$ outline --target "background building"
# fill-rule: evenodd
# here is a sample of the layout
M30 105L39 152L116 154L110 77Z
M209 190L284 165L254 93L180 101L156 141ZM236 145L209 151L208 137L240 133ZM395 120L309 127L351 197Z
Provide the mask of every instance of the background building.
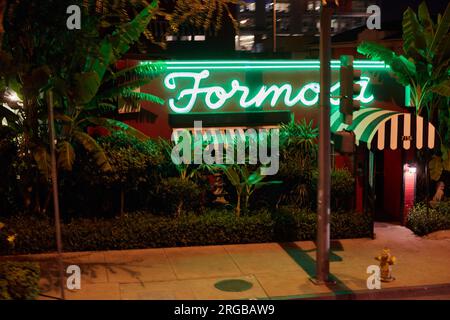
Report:
M239 7L236 14L239 24L239 30L236 36L236 51L248 51L257 53L268 52L292 52L301 51L304 44L313 42L319 37L320 25L319 21L321 0L245 0L244 4ZM336 34L365 25L367 7L372 4L377 4L376 0L358 0L354 1L345 1L332 18L332 33ZM274 21L276 30L276 36L274 42Z

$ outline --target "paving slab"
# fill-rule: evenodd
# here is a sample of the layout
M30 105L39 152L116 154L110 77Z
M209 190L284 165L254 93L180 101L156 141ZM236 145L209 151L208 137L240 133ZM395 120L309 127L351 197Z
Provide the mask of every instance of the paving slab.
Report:
M169 248L164 250L178 279L186 279L212 277L229 277L242 275L241 271L223 246L207 246L203 247L191 247Z
M120 296L122 300L195 300L196 298L195 294L185 281L174 280L172 281L158 281L138 283L131 283L119 284L120 292Z
M249 274L263 272L276 272L295 271L299 269L300 267L289 255L280 244L274 243L269 243L265 244L250 244L245 246L239 245L228 245L224 247L225 249L239 268L244 274Z
M105 252L105 267L108 279L109 282L132 283L139 283L153 281L175 280L176 278L175 274L165 253L164 249L150 249L146 250L109 251Z
M120 300L119 283L106 283L84 284L82 283L80 290L65 290L65 296L66 300ZM54 300L60 298L60 292L55 286L51 291L42 292L42 295L37 299L42 300Z

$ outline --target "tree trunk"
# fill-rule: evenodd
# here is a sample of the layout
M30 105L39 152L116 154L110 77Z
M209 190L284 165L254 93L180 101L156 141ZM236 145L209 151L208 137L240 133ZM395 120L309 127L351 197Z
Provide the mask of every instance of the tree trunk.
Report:
M124 189L122 186L120 193L120 215L123 215L124 213L125 198L125 194Z
M177 208L176 216L177 218L181 216L184 202L182 201L184 200L181 200L178 205Z
M240 217L241 209L241 196L239 193L237 196L237 202L235 211L236 215L236 217Z
M5 10L6 8L6 0L0 0L0 46L1 48L2 42L4 31L3 23Z

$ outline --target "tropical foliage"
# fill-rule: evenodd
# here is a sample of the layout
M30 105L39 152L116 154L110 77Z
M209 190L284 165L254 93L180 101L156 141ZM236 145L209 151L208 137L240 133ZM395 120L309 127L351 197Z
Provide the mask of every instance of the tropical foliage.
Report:
M47 120L47 112L48 102L45 98L46 92L53 90L54 97L55 118L57 122L57 141L58 163L61 169L71 170L75 159L75 144L80 146L90 153L102 170L109 171L111 167L104 151L86 131L88 125L99 124L137 134L135 130L122 123L101 116L107 108L114 109L114 99L121 97L132 100L143 99L162 104L162 100L149 94L134 93L133 89L141 85L161 72L164 67L159 64L140 66L115 73L112 68L118 59L136 42L151 20L157 5L157 1L146 7L131 21L121 25L112 33L102 35L101 19L87 14L93 4L89 2L83 2L84 16L82 28L90 32L73 32L61 27L65 25L67 1L50 1L34 6L34 2L22 1L9 1L6 7L4 23L5 31L1 52L0 91L7 93L2 95L1 114L20 139L20 153L23 157L29 172L24 175L27 190L35 195L24 195L29 199L35 199L34 211L42 211L39 189L48 189L49 164ZM49 11L56 12L49 16ZM33 200L26 200L30 205Z
M448 164L450 143L450 74L449 70L450 60L450 3L442 16L438 16L437 21L432 20L426 3L422 2L419 7L417 15L410 7L405 11L403 17L403 54L399 55L387 48L373 42L363 42L358 47L359 52L371 58L382 60L389 64L399 83L411 87L411 97L416 113L431 121L438 129L441 140L441 155L435 155L430 163L431 177L436 180L440 177L441 172L450 168Z
M231 184L235 189L237 200L235 208L235 213L238 218L241 214L241 210L243 207L244 212L248 212L250 198L257 189L262 187L262 186L281 183L281 181L263 181L267 176L261 174L261 166L252 171L247 164L239 164L237 165L218 165L215 167L221 169ZM243 206L241 203L243 198Z
M123 70L116 70L116 62L132 47L138 46L145 36L149 41L155 41L148 26L152 19L165 19L169 22L171 30L175 30L178 25L195 16L198 24L202 21L205 28L220 20L226 4L233 3L233 0L210 1L191 7L181 15L183 2L178 2L168 12L164 1L161 9L157 0L116 1L54 0L45 1L5 0L0 2L0 33L2 41L0 51L0 120L15 131L19 147L18 154L24 165L24 172L20 173L25 209L45 213L50 193L49 176L48 102L47 93L52 90L57 134L57 156L59 169L71 171L80 149L91 155L101 171L106 172L113 170L107 154L89 133L90 128L104 128L110 131L120 130L142 139L148 139L143 134L121 122L111 119L110 115L117 111L118 102L123 101L129 106L144 100L156 105L164 102L159 97L136 90L164 71L164 64L158 63L137 65ZM81 30L67 30L66 25L66 10L69 5L79 5L82 10Z
M311 187L313 184L313 173L317 166L317 148L318 128L314 126L313 121L307 122L304 119L298 123L293 121L280 127L280 168L276 178L283 181L283 184L279 185L279 196L277 200L277 206L288 203L292 203L302 207L310 206L314 201L314 191Z

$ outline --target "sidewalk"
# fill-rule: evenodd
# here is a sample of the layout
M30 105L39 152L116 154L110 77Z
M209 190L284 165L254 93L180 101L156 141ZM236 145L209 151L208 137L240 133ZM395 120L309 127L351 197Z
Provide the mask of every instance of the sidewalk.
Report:
M315 273L315 243L306 241L284 244L277 243L155 249L96 252L68 253L64 254L65 265L78 264L82 271L81 290L72 291L66 290L66 299L269 299L300 298L326 294L356 293L366 291L367 267L378 262L373 259L387 245L393 254L398 259L393 271L396 280L390 283L382 283L382 289L412 287L420 287L446 284L450 285L450 238L441 236L434 239L417 237L404 227L378 222L375 229L376 239L359 239L332 241L331 272L338 284L332 286L316 286L308 279ZM41 286L42 292L41 300L51 297L59 297L57 264L52 254L21 256L20 259L40 261L42 271ZM251 282L252 288L239 292L221 291L214 286L217 282L230 279L239 279Z

